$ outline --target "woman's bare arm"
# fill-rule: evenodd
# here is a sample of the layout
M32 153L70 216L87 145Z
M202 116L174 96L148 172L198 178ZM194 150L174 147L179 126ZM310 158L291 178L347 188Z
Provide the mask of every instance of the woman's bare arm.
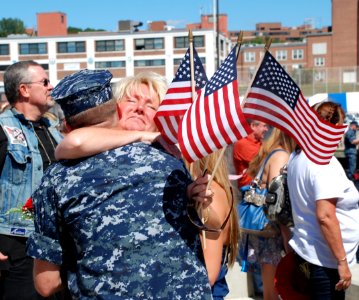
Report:
M200 234L203 250L205 262L210 284L212 287L218 277L220 270L222 259L223 247L229 243L230 223L229 221L220 233L210 232L205 232L206 241L204 242L203 232L200 232ZM219 228L223 223L229 212L230 208L227 200L227 196L223 188L213 181L211 185L211 189L214 193L212 202L208 208L208 220L206 224L208 227Z
M62 142L56 147L55 154L56 159L74 159L94 155L98 153L112 149L134 142L152 142L161 134L158 132L132 131L96 127L86 128L82 128L76 129L67 134Z
M336 289L345 289L349 287L351 283L351 273L349 269L348 263L346 259L346 253L343 244L341 232L338 220L336 216L336 206L337 198L331 199L324 199L316 201L316 214L319 225L325 239L327 243L338 263L338 270L340 281L336 285Z

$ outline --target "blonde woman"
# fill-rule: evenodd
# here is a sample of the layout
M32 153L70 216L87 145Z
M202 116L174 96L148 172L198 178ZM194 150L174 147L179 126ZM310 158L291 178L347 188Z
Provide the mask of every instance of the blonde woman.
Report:
M278 296L275 290L274 283L274 279L276 267L280 260L284 251L289 252L287 244L290 237L289 229L282 225L276 224L271 224L279 229L281 234L273 238L265 238L250 234L244 235L241 239L241 247L244 248L248 237L248 257L246 258L249 263L259 263L261 266L261 272L263 284L263 296L264 300L277 300ZM278 129L274 128L269 136L263 143L258 153L250 164L247 171L248 175L254 178L268 155L275 150L283 150L277 151L271 155L265 166L261 184L263 188L267 188L271 180L280 174L281 168L288 162L290 154L295 149L296 145L293 139Z
M114 85L113 98L118 102L119 125L126 130L113 130L106 128L95 127L87 128L79 128L67 134L63 142L56 149L55 155L57 159L73 159L85 156L88 156L133 142L151 142L160 134L157 129L153 120L159 105L165 94L167 89L167 84L164 78L158 74L153 72L142 72L134 76L125 78ZM71 129L71 125L67 121L65 125ZM92 142L96 139L96 143Z
M223 299L229 291L225 278L228 268L234 264L238 248L238 236L239 232L237 210L232 208L235 204L228 175L227 165L224 159L219 160L219 151L217 151L206 157L193 163L190 167L191 175L195 178L202 176L205 169L208 173L213 175L213 179L210 189L213 193L213 200L211 204L202 210L202 216L206 221L204 225L211 231L204 229L206 241L204 241L203 231L200 232L206 266L210 283L212 287L212 294L214 299ZM218 161L219 165L215 173L213 174L214 167Z

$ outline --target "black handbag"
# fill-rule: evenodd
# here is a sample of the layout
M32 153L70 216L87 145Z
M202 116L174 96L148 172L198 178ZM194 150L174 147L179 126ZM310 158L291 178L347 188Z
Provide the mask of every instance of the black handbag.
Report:
M291 205L289 193L287 183L287 164L281 170L280 175L279 175L272 179L268 186L268 192L265 200L264 211L267 218L272 221L278 222L286 226L290 227L294 225L293 221Z

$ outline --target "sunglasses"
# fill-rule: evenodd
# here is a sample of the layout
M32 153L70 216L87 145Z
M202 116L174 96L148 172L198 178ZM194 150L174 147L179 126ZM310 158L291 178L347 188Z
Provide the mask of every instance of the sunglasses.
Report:
M202 220L200 216L198 215L197 206L195 202L193 201L188 203L187 206L187 213L188 217L192 224L196 226L198 229L209 232L213 232L220 233L225 227L230 217L233 208L234 200L232 187L230 187L231 195L231 204L229 212L222 225L218 228L211 228L205 225Z
M50 84L50 80L46 78L44 79L39 81L31 82L23 82L23 84L37 84L35 83L39 84L39 83L43 85L45 87L46 87Z

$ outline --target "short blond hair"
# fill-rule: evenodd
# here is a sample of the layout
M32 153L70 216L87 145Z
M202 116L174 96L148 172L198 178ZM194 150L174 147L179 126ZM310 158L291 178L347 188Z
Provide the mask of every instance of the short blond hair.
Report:
M164 77L154 72L146 71L148 72L141 72L136 75L124 78L120 81L114 85L113 94L113 98L118 102L126 96L131 96L135 90L137 93L141 90L139 85L143 84L147 85L149 89L151 98L156 95L161 103L167 91L168 85Z

